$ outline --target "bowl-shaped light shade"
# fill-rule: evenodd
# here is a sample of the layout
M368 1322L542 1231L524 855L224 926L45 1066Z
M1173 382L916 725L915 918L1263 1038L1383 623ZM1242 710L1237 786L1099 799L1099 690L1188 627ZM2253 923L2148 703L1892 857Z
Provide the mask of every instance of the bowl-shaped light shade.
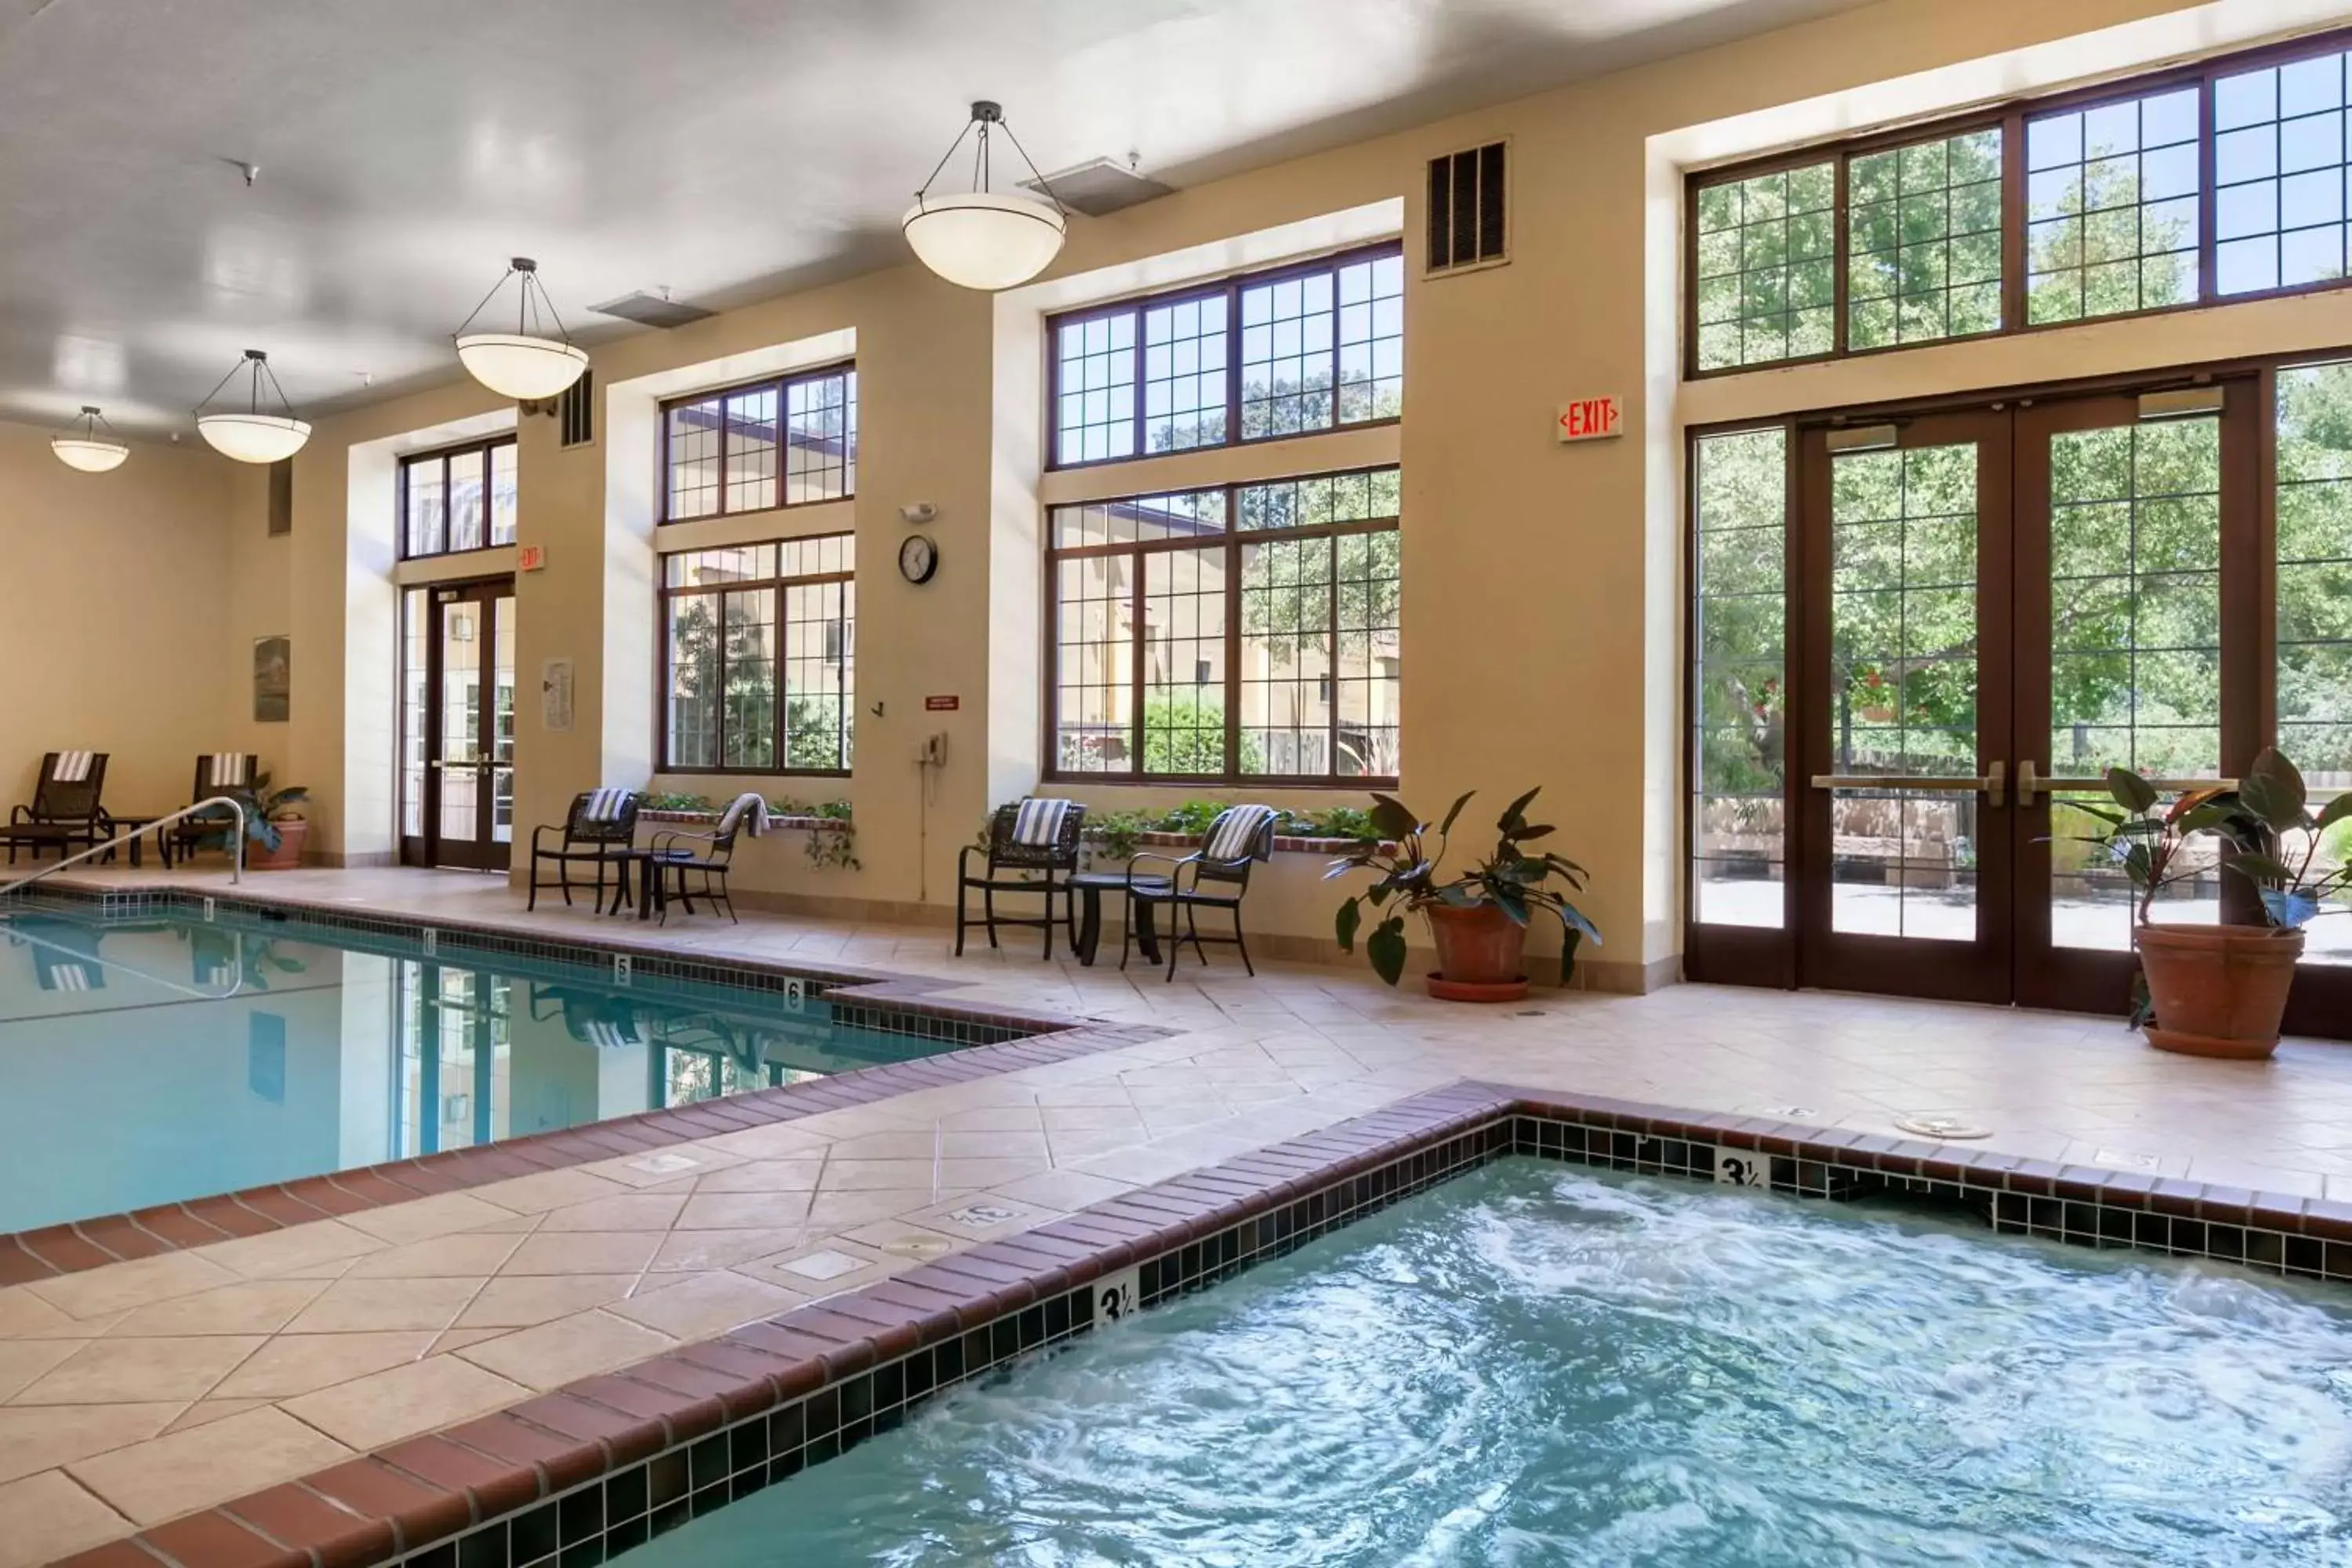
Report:
M505 333L474 333L457 338L457 353L466 369L486 388L517 401L534 401L556 396L577 381L589 363L586 353L566 342L531 335Z
M901 221L904 232L919 258L934 272L951 282L973 289L996 290L1018 285L1037 275L1054 259L1065 240L1066 224L1063 215L1049 205L1008 194L978 192L920 198Z
M207 444L227 458L247 463L269 464L290 458L307 443L311 428L308 423L289 417L254 413L229 412L201 415L197 420L199 432Z
M124 443L89 437L60 435L53 437L50 444L57 457L70 468L89 473L103 473L119 467L129 456L129 447Z

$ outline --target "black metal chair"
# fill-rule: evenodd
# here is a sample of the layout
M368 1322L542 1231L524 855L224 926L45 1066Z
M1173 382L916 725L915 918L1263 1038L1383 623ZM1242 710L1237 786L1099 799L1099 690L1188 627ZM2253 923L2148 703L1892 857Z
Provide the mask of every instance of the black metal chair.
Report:
M197 756L190 801L191 805L232 791L258 789L263 782L257 769L257 757L252 753L209 753ZM216 807L207 816L184 819L163 836L165 863L169 864L174 852L184 858L201 847L223 847L235 825L227 809Z
M572 905L571 867L578 863L595 866L595 908L603 906L605 869L612 867L617 881L625 886L641 798L636 791L608 788L584 792L574 797L562 826L542 825L533 827L527 910L535 910L537 893L542 887L539 871L542 861L552 861L558 866L559 884L567 908ZM555 847L546 847L545 835L560 834Z
M45 753L32 804L14 806L5 834L9 862L15 863L19 847L28 849L37 860L43 847L54 847L61 859L79 848L92 847L113 836L101 803L109 753L68 751Z
M767 828L768 809L763 797L747 792L730 804L710 833L663 829L653 836L649 847L654 857L649 871L658 881L673 879L677 897L688 914L695 913L690 898L698 893L715 907L724 906L731 923L739 923L727 886L732 852L739 835L761 836ZM656 896L662 923L666 924L668 904L667 890L657 887ZM699 888L689 888L688 878L699 876ZM698 852L687 847L689 841L708 847Z
M1163 902L1171 909L1167 980L1172 982L1181 944L1189 940L1205 966L1207 961L1203 942L1236 945L1250 976L1255 973L1244 940L1241 912L1253 863L1271 859L1278 816L1273 807L1244 804L1228 808L1213 820L1200 849L1182 858L1145 852L1135 856L1129 866L1129 916L1122 942L1121 969L1127 968L1129 942L1135 938L1139 921L1157 921L1156 907ZM1202 908L1224 909L1232 915L1233 937L1203 936L1197 930L1196 911ZM1166 875L1138 876L1135 863L1146 860L1165 861L1171 868ZM1185 926L1181 935L1176 927L1180 910Z
M1051 959L1056 895L1064 901L1064 919L1075 928L1074 896L1066 880L1077 870L1086 806L1073 801L1032 797L1016 804L999 806L991 817L984 844L965 846L959 853L955 953L963 954L968 921L966 892L979 889L983 901L982 919L992 948L997 947L997 927L1043 927L1045 959ZM1000 916L993 904L999 892L1044 896L1043 918ZM981 876L971 875L971 861L978 854L985 863Z

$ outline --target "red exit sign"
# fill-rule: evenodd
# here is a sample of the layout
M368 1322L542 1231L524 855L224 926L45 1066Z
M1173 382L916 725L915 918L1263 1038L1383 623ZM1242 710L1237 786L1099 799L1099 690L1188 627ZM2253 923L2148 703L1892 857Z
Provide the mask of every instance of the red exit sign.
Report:
M1622 434L1622 411L1619 399L1614 395L1575 400L1561 405L1557 422L1557 437L1559 441L1568 442L1613 437Z

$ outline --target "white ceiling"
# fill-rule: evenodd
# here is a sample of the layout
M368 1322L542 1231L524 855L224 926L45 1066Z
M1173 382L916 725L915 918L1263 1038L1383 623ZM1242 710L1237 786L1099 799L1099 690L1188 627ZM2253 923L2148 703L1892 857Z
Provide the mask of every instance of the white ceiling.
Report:
M54 424L91 401L131 434L188 427L188 412L247 346L261 347L303 412L327 410L454 373L448 336L515 254L533 255L574 332L636 331L586 310L639 288L715 307L902 258L897 217L981 96L1003 100L1012 128L1047 173L1102 155L1140 154L1142 171L1178 185L1857 3L1844 0L0 0L0 416Z

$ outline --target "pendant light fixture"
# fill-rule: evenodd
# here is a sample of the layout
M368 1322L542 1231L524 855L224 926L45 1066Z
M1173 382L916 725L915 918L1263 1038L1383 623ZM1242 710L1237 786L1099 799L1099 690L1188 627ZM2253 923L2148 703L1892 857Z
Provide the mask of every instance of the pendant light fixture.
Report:
M1005 122L1000 104L982 100L971 104L970 121L935 169L902 220L902 229L919 260L946 280L974 289L997 290L1021 284L1041 272L1056 257L1066 234L1066 213ZM992 128L1000 127L1029 169L1035 184L1046 189L1048 201L990 190L990 140ZM972 190L962 194L934 194L930 188L966 138L977 129Z
M538 276L536 261L528 258L513 258L508 270L454 336L457 353L466 369L488 389L516 401L535 401L556 396L577 381L589 363L586 353L571 342ZM514 332L467 331L511 279L520 278L517 327ZM551 324L555 335L548 336L544 328Z
M103 474L121 465L129 454L129 446L117 436L96 405L82 405L78 422L54 436L50 442L54 454L68 466L84 472Z
M311 432L310 425L293 416L293 412L268 363L266 352L247 348L239 365L224 376L195 411L198 429L205 442L226 457L247 463L269 464L290 458L305 445ZM247 410L206 412L206 405L242 371L249 374ZM259 387L266 377L282 413L267 413L260 408Z

